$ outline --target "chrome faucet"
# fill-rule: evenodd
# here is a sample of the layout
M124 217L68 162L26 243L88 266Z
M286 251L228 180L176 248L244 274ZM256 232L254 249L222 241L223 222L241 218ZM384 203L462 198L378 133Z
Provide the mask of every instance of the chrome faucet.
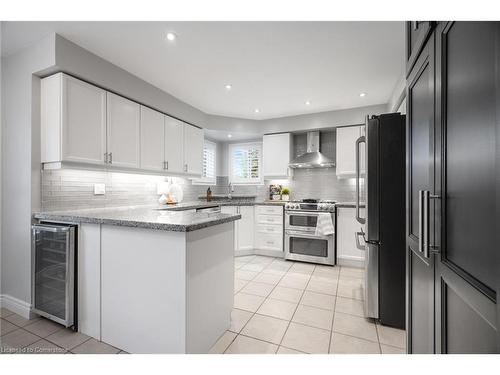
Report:
M230 181L228 184L228 199L232 199L232 194L230 193L234 192L234 188L232 184L231 183Z

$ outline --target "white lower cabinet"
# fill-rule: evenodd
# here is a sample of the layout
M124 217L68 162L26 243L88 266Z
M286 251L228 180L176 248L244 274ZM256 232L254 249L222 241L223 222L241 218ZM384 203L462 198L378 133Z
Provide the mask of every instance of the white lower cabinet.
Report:
M242 215L242 219L235 222L235 237L234 244L235 256L254 254L282 257L284 256L283 249L284 226L283 223L283 206L279 205L259 205L255 206L222 206L222 212L234 214L238 213Z
M284 255L283 250L283 238L284 234L283 217L283 206L269 205L259 205L255 207L255 240L255 252L258 254L282 257Z
M224 213L237 214L241 214L242 218L235 222L235 235L234 244L235 256L253 254L254 244L254 206L222 206L220 210Z
M360 232L361 225L356 221L355 214L355 208L351 207L339 207L336 209L337 221L337 260L340 265L363 267L364 265L365 254L363 250L359 250L356 245L356 232ZM364 218L364 209L361 209L361 214Z

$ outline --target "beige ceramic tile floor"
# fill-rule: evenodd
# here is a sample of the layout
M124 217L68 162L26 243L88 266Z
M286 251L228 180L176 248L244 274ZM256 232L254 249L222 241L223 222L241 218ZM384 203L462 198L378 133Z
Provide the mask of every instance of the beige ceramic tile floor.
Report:
M379 325L363 318L363 272L354 268L322 266L259 256L235 257L235 295L230 327L211 349L209 353L271 353L284 354L329 353L362 354L369 353L396 354L405 352L405 331ZM80 333L76 333L44 318L28 320L3 308L0 311L0 353L57 353L100 354L125 353L119 349Z
M119 349L94 339L86 335L75 332L51 321L43 318L37 318L28 320L2 307L0 317L0 326L1 330L0 339L0 354L69 354L73 353L84 354L108 354L123 353Z
M261 354L266 353L289 354L319 353L358 354L394 354L405 353L405 331L380 325L363 317L363 271L355 268L323 266L259 256L235 257L235 285L234 308L232 312L230 329L226 331L212 348L209 353L242 354Z

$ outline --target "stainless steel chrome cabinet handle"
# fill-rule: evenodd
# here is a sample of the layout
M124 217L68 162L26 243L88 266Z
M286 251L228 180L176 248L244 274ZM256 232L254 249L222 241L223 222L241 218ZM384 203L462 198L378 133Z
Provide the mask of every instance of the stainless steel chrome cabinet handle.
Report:
M112 153L113 152L109 153L109 164L112 164L113 160Z
M438 249L430 244L430 208L429 210L430 203L430 199L438 199L442 198L438 195L430 194L429 190L420 190L419 193L419 251L423 252L424 258L430 258L431 249L436 252Z
M356 141L356 153L355 151L356 159L356 219L360 224L364 224L366 223L366 219L361 217L360 214L360 147L361 143L366 143L366 139L365 136L360 136Z
M424 235L425 237L424 230L425 232L424 225L424 190L419 190L418 195L418 208L419 226L418 224L419 229L418 244L418 250L419 252L423 252L424 244Z
M184 167L184 171L187 172L188 170L188 164L185 164Z
M422 243L423 247L422 249L425 258L430 258L429 251L429 191L424 190L422 194L422 214L423 218L422 220L423 230L420 236L422 239Z

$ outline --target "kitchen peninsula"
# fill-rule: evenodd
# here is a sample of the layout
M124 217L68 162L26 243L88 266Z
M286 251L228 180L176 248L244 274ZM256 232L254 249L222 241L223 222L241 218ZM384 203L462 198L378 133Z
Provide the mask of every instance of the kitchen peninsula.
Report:
M234 221L240 219L242 215L234 214L158 210L148 207L124 207L52 212L35 214L34 218L42 222L69 222L78 224L78 331L131 353L206 353L229 326L233 300L234 269L233 262Z

